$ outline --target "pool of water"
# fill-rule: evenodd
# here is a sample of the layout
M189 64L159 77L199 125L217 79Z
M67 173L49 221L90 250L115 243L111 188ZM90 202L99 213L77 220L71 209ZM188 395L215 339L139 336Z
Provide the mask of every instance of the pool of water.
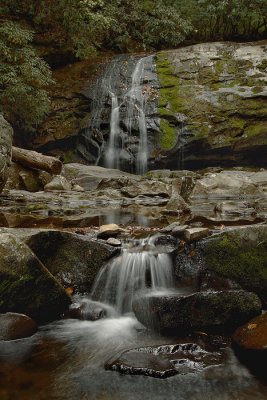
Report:
M141 376L122 375L116 372L104 370L104 363L124 350L147 345L152 345L172 343L182 343L184 339L171 339L149 334L142 327L132 314L119 317L115 316L94 322L69 319L55 322L40 328L36 335L30 338L0 343L0 400L48 400L72 400L76 399L87 400L158 400L162 399L183 400L262 400L267 398L267 385L252 375L248 369L239 362L231 348L226 345L223 360L221 364L209 367L200 372L194 374L178 375L163 380L149 377Z

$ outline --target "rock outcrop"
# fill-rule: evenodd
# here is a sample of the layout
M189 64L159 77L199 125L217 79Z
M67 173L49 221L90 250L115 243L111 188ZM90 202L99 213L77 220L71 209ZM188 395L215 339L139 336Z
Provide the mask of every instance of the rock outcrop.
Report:
M203 168L203 166L266 165L267 136L266 119L266 42L246 43L225 43L206 43L162 52L157 55L157 68L160 84L159 114L161 118L160 128L161 132L161 148L166 150L166 157L157 162L157 166L177 167L178 160L187 168Z

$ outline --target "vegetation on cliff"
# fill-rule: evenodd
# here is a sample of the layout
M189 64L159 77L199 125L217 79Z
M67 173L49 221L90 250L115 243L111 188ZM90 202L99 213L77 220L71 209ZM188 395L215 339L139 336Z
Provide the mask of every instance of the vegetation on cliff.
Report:
M35 2L28 0L2 0L0 7L0 19L1 23L0 36L0 106L7 119L22 131L27 132L34 131L44 116L49 110L49 97L45 88L51 83L51 72L48 66L40 56L44 56L44 47L50 47L63 54L71 55L72 60L90 58L97 49L110 49L121 52L175 47L186 38L190 40L204 40L265 37L267 31L266 4L264 0L243 1L231 0L211 0L180 0L176 1L150 0L139 1L115 0L110 1L102 0L42 0ZM32 43L38 50L38 54L33 50Z

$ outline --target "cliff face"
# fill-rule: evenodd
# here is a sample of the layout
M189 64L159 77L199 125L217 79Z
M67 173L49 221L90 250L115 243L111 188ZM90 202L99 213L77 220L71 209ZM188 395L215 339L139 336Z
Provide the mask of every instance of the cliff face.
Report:
M207 43L159 53L157 59L157 68L161 87L160 92L159 113L161 117L161 147L168 157L163 160L164 164L173 167L178 165L178 158L182 159L185 168L196 168L211 165L266 165L267 135L267 106L266 102L267 88L266 84L267 74L267 66L266 59L267 45L266 41L253 43Z
M267 146L266 59L267 41L250 43L233 43L229 42L207 43L161 52L151 59L156 61L156 71L153 60L150 72L147 65L143 72L140 90L146 104L147 150L148 168L194 169L210 166L234 166L239 165L254 166L265 166ZM51 88L53 111L40 129L40 134L35 139L34 147L46 152L61 155L66 162L82 160L90 164L98 162L103 165L110 139L112 114L111 93L117 96L121 118L118 122L118 153L124 161L119 165L123 170L132 163L141 136L136 127L137 121L136 116L127 127L128 110L124 99L128 89L133 92L135 64L141 55L125 55L111 61L111 55L101 55L93 61L75 64L55 71L57 85ZM107 71L114 73L108 75Z

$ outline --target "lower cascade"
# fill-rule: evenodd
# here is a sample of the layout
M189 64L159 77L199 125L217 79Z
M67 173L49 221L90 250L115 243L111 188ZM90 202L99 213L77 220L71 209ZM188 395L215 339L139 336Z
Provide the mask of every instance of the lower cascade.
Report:
M157 235L140 241L136 241L125 246L121 254L106 265L102 269L99 273L92 290L91 296L93 300L112 305L120 315L132 311L132 301L137 292L147 290L155 292L163 292L174 288L172 264L172 260L170 255L163 246L157 245Z

